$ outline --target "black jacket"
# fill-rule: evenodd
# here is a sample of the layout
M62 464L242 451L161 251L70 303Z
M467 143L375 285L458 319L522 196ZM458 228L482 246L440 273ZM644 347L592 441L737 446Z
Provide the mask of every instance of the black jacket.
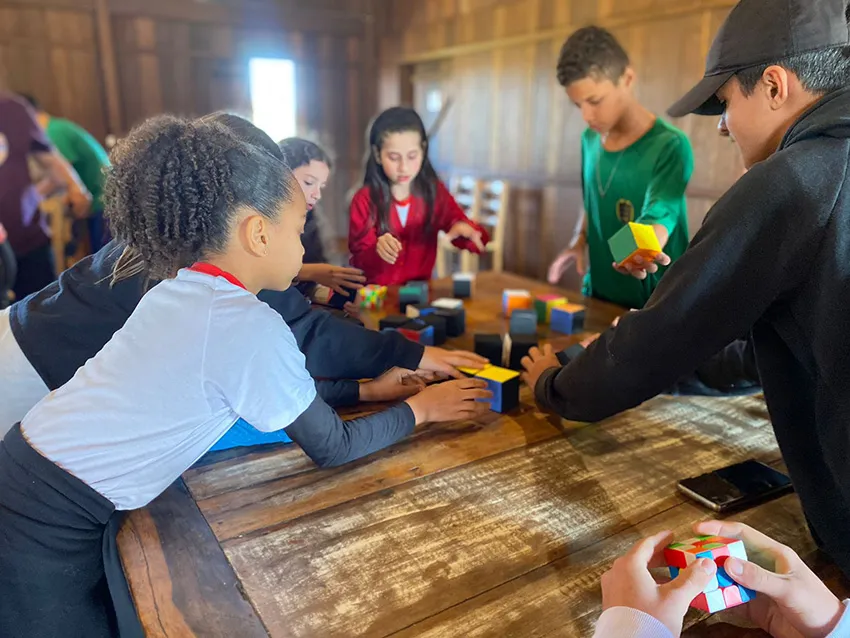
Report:
M788 131L775 155L752 168L714 206L685 254L670 267L644 310L626 314L616 329L608 332L566 367L549 369L534 388L539 402L571 420L596 421L634 406L662 391L741 335L749 333L779 446L816 537L845 573L850 576L850 312L850 189L847 178L850 159L850 88L826 96L804 114Z

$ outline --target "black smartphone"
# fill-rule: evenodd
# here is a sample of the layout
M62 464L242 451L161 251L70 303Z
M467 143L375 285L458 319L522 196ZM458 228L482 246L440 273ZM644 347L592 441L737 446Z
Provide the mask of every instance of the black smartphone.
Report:
M793 487L788 476L760 462L753 460L749 460L693 478L681 480L678 484L678 489L687 496L707 507L721 513L750 506L792 491Z

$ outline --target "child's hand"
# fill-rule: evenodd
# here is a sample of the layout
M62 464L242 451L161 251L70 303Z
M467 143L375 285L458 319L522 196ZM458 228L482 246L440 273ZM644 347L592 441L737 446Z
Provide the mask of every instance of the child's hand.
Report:
M545 344L541 350L535 347L531 348L528 355L521 359L521 363L526 372L521 375L526 384L534 390L540 377L547 369L555 367L562 367L550 344Z
M473 378L466 378L446 382L428 387L406 401L414 413L417 425L430 422L445 422L476 418L489 412L489 404L483 401L492 398L492 393L488 389L485 381Z
M328 264L304 264L299 274L300 280L316 282L323 285L342 295L348 295L351 291L361 289L367 280L362 271L355 268L348 268L335 266Z
M482 236L481 232L477 230L469 224L461 221L462 222L457 222L452 226L447 234L447 239L450 241L460 238L465 238L473 242L477 248L479 252L484 252L485 248L482 240Z
M691 602L709 582L716 571L714 560L700 559L682 571L676 579L660 586L654 579L648 568L664 566L663 550L672 540L672 532L662 532L639 542L625 555L614 562L612 566L602 577L603 610L615 607L628 607L642 611L658 619L669 629L673 636L679 636L682 630L683 620Z
M359 317L360 308L354 303L350 302L346 302L343 307L344 312L348 315L354 317Z
M472 352L462 351L452 351L430 346L426 346L419 365L420 370L439 373L457 379L461 379L465 377L456 367L465 367L477 369L485 367L490 362L485 358Z
M556 285L560 280L572 264L575 263L576 271L580 276L584 276L586 272L586 265L585 248L583 244L582 246L567 249L561 252L549 268L547 280L552 285Z
M395 264L402 249L402 245L400 241L390 233L386 233L378 239L376 250L379 256L388 263Z
M635 256L634 260L634 264L630 263L623 267L618 266L617 263L613 263L614 269L621 274L633 277L637 279L642 280L646 278L648 273L657 273L659 265L666 266L671 263L671 258L666 254L662 252L656 257L654 261L647 261L639 256Z
M807 566L792 549L743 524L729 521L706 521L693 526L697 534L742 539L751 562L729 557L724 564L724 569L736 582L760 593L756 598L745 605L735 608L730 612L742 615L776 638L827 636L837 625L845 609L843 604Z
M395 401L408 398L418 393L426 387L425 381L413 372L402 368L394 367L376 379L360 384L360 401L365 402L378 402Z

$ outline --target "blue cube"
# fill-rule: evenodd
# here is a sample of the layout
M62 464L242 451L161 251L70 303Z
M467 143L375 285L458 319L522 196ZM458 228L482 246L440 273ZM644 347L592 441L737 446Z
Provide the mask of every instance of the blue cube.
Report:
M518 309L513 311L510 318L510 326L509 330L511 334L532 335L536 335L537 329L538 317L536 311L532 310L522 310Z

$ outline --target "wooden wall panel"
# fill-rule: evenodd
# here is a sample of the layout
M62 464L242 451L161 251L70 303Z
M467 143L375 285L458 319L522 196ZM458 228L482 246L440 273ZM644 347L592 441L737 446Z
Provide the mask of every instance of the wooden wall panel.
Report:
M508 180L514 185L505 267L521 274L543 277L551 260L570 240L581 210L580 139L586 125L555 79L555 66L562 43L575 28L594 23L610 28L628 51L638 75L637 94L642 103L660 115L702 75L705 57L712 37L735 0L425 0L413 6L403 0L389 0L387 21L395 26L394 36L381 39L382 69L387 81L399 81L398 67L413 69L415 105L427 121L425 106L428 92L437 90L456 102L433 145L432 159L442 175L463 174ZM718 137L715 118L686 117L675 122L692 140L696 163L688 194L690 227L693 235L713 201L741 174L742 166L738 152L730 142ZM400 92L381 87L382 107L397 100Z

